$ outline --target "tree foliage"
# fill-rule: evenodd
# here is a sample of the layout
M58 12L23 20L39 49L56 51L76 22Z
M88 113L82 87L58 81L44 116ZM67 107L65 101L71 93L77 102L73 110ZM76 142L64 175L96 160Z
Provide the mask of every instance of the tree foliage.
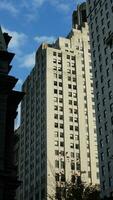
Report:
M63 199L70 200L100 200L100 193L99 186L97 185L87 185L82 182L80 176L76 176L78 177L75 177L75 180L65 184L65 187L59 188L57 188L57 192L56 197L57 200L65 200Z

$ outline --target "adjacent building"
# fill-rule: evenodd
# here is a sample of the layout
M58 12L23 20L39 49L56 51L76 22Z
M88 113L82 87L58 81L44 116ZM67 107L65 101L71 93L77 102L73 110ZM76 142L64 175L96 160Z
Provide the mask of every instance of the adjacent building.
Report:
M16 170L16 166L14 164L14 120L16 117L17 113L16 111L17 107L23 96L23 93L21 92L14 91L13 89L17 81L18 80L14 77L10 75L8 75L12 67L10 64L14 56L14 54L7 51L8 44L11 38L7 33L2 33L1 27L0 29L0 200L15 200L16 189L19 185L20 183L17 178Z
M111 197L113 196L113 22L112 24L113 18L113 1L111 0L107 1L103 0L98 0L90 1L92 0L87 0L88 18L90 33L91 46L93 66L94 86L95 96L96 108L97 128L98 140L99 158L100 172L101 190L101 194L102 198Z
M19 178L23 182L20 188L19 197L20 200L36 200L55 199L59 191L59 187L61 188L65 186L67 182L71 180L74 175L81 176L82 180L87 183L98 184L99 182L98 156L97 149L97 138L95 116L95 110L93 86L92 68L90 51L89 32L86 20L86 11L85 4L82 4L73 14L73 28L66 38L59 37L55 43L51 44L47 44L43 43L36 52L36 62L35 66L25 81L22 87L22 91L27 93L22 101L21 112L20 150Z

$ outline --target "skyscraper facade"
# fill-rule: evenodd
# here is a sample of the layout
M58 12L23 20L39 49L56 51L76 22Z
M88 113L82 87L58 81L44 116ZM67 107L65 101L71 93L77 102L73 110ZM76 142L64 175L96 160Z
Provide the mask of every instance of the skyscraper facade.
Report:
M93 66L94 82L95 99L96 105L97 130L98 137L99 157L100 174L101 188L101 196L104 197L108 196L113 196L113 22L112 24L113 16L113 1L111 0L107 1L103 0L95 0L93 1L87 0L88 16L88 20L90 32L91 47L92 55Z
M22 89L26 94L22 102L21 113L21 123L20 146L20 168L19 170L20 178L23 182L20 189L19 198L20 200L49 199L52 197L54 200L59 188L65 187L66 183L70 181L75 174L81 177L84 182L94 184L99 183L98 170L97 138L95 120L95 111L92 74L91 56L90 52L89 35L87 22L81 19L80 21L73 19L73 28L66 38L59 37L57 41L53 44L47 44L43 43L36 52L36 64L32 71L23 84ZM80 6L78 9L78 15L83 10ZM72 15L75 16L76 12Z

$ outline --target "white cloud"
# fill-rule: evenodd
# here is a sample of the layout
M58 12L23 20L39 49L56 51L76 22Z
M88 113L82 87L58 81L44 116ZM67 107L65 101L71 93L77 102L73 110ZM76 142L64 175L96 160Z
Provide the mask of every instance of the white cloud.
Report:
M24 45L27 40L27 35L26 35L23 33L21 33L14 31L9 30L3 27L2 28L3 32L5 32L9 33L10 36L12 36L12 38L9 44L9 48L15 52L16 53L21 54L21 49Z
M17 15L19 11L17 9L12 3L7 1L8 2L4 1L1 1L0 4L0 10L8 11L10 13L15 16L16 15Z
M33 1L29 0L22 0L22 4L21 7L23 7L31 11L32 10L37 10L37 8L41 7L45 2L46 1L48 0L31 0ZM34 13L33 12L33 14L34 14Z
M19 66L25 68L33 68L35 64L35 52L28 54L18 59L19 63Z
M49 43L53 43L55 41L55 37L53 36L37 36L33 39L39 43L48 42Z
M70 8L69 4L65 4L61 3L62 4L58 4L57 7L59 9L66 13L68 12Z
M32 0L32 4L35 8L39 7L43 5L43 2L44 4L46 0Z
M53 0L55 1L51 0L48 0L49 3L55 7L56 7L56 9L63 12L63 13L67 13L70 9L70 5L73 4L69 1L63 0Z

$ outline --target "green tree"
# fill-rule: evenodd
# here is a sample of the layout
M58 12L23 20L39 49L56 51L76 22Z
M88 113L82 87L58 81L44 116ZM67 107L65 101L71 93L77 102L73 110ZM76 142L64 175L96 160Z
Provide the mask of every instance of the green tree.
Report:
M87 185L82 182L80 176L73 176L71 182L69 183L65 183L65 187L60 188L56 188L58 189L57 192L58 190L56 197L57 200L64 200L62 199L69 200L100 200L100 193L99 186L97 185Z
M85 189L83 193L83 200L100 200L100 193L99 186L97 185L90 185L86 187L85 188Z

